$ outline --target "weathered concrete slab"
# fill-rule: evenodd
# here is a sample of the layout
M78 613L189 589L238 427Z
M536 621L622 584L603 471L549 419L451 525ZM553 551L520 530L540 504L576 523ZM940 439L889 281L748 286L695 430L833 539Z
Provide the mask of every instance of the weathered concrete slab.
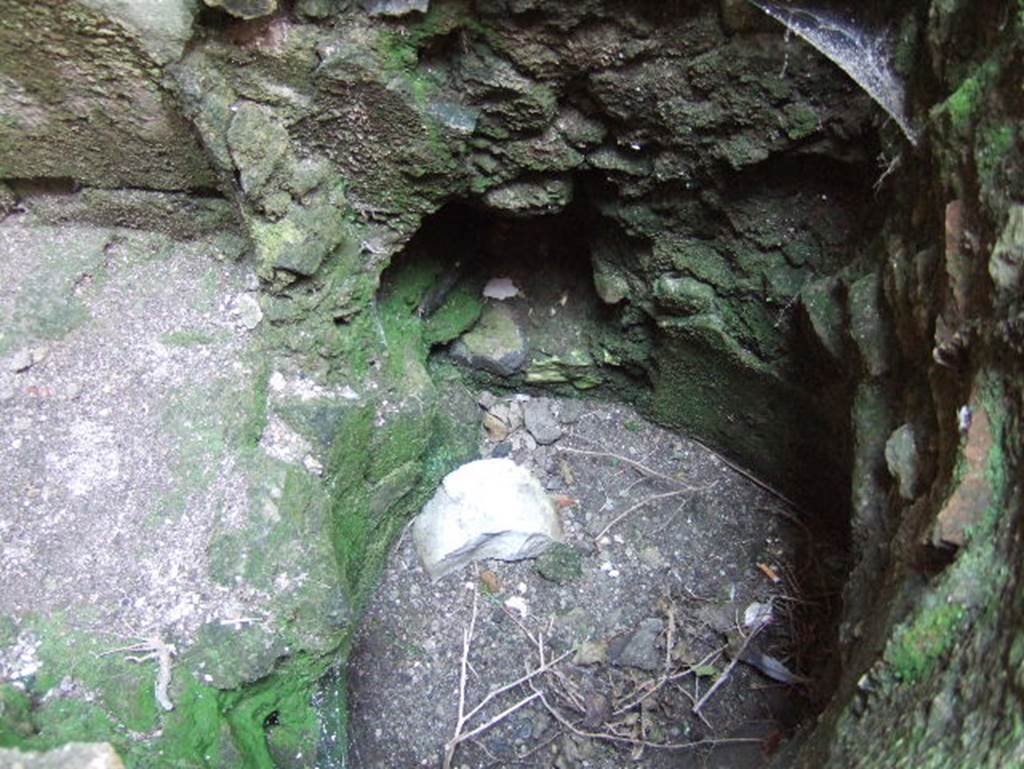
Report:
M259 291L251 265L225 259L216 239L182 242L158 234L83 226L41 227L20 216L0 223L0 249L5 275L0 294L0 502L0 619L7 631L0 639L0 679L30 688L69 676L73 690L87 691L110 680L102 704L117 717L135 698L146 712L126 717L137 730L154 727L157 711L175 707L191 681L226 689L263 676L292 648L329 649L351 617L328 535L329 504L320 480L326 450L304 426L290 427L295 405L313 398L352 407L360 398L353 390L323 391L264 355ZM161 685L161 649L166 650L170 679ZM152 661L139 666L124 656L152 653ZM143 647L100 658L103 652L137 644ZM310 612L310 621L292 623L297 612Z

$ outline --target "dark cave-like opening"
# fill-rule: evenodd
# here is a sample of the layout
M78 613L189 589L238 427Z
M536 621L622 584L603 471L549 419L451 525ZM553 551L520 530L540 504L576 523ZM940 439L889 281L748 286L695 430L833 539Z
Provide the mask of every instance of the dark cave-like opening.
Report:
M484 351L466 352L466 335L456 339L445 333L433 338L435 359L459 361L468 375L497 387L532 387L553 389L568 395L603 389L628 400L649 399L652 329L648 318L626 302L603 302L594 284L593 243L612 228L587 201L577 200L557 212L527 216L508 215L465 200L449 203L428 219L382 277L382 298L401 290L402 283L416 283L419 293L408 299L407 312L415 312L428 326L459 302L479 304L481 317L474 328L459 329L476 335L470 340L486 344L479 334L489 325L514 331L522 347L506 364L490 360Z

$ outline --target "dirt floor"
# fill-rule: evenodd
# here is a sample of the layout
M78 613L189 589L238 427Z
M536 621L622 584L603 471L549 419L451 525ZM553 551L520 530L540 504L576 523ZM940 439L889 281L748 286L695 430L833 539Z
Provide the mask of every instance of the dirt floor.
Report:
M804 533L785 502L700 445L648 423L624 405L582 401L495 397L481 394L482 456L509 455L538 476L562 512L567 546L533 561L476 563L433 584L417 560L408 532L397 544L356 642L350 670L350 763L356 769L423 766L480 767L759 767L806 710L813 683L799 675L806 672L806 628L797 607L797 551ZM460 677L465 676L460 725Z

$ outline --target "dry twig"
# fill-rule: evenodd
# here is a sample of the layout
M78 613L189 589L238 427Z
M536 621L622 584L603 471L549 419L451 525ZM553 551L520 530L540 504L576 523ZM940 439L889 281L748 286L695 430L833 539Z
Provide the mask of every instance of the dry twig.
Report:
M175 645L164 642L159 635L155 634L142 640L138 643L100 653L97 657L102 657L121 652L134 652L124 657L129 661L139 663L150 660L156 660L158 664L158 671L154 686L154 696L161 708L166 711L173 710L174 706L169 696L168 691L171 681L172 656L176 654Z
M793 509L797 509L797 506L787 497L775 488L769 484L715 450L705 443L693 437L687 439L701 446L707 451L716 457L728 467L756 485L760 488L781 501Z
M673 682L685 677L710 664L724 651L724 646L711 652L694 664L682 670L672 673L667 673L654 681L652 686L639 695L635 695L624 704L616 708L613 712L614 717L624 714L655 694L668 683Z
M635 511L649 504L673 497L679 496L692 490L690 489L682 489L650 496L631 506L615 517L607 524L595 535L594 539L599 540L612 528Z
M556 708L550 704L541 690L537 689L532 679L530 685L539 700L553 717L564 727L576 735L580 737L663 750L682 750L703 747L712 747L723 744L759 743L763 740L756 738L733 738L709 739L680 743L659 743L619 735L608 732L596 732L579 729Z
M725 682L737 664L750 643L768 623L762 622L753 629L745 638L741 646L735 655L732 656L729 663L720 675L703 695L697 700L692 709L693 714L699 714L701 710L707 703L711 697Z
M664 480L677 485L682 484L679 479L659 472L641 463L624 456L610 452L580 449L564 446L557 446L559 451L586 456L616 460L628 465L632 467L647 476Z
M652 495L632 505L619 514L603 527L599 533L593 539L598 540L606 534L616 525L637 510L650 504L682 495L689 492L705 491L714 487L714 484L702 487L695 487L686 485L678 478L660 472L640 462L612 452L582 449L564 446L560 446L557 450L578 455L609 459L620 462L629 466L640 472L642 476L664 481L678 487L672 491ZM637 483L633 483L629 488L630 491Z
M467 712L466 707L466 691L467 673L470 667L469 659L478 611L478 593L474 588L472 609L469 625L463 632L463 647L460 665L459 694L458 714L453 736L445 746L443 769L450 769L458 745L483 733L526 705L538 698L537 694L528 695L509 706L485 722L468 731L463 731L466 725L479 713L498 696L531 681L534 677L550 671L552 667L568 657L573 651L568 651L549 662L545 662L543 656L543 638L538 634L538 643L541 649L540 665L519 678L491 691Z

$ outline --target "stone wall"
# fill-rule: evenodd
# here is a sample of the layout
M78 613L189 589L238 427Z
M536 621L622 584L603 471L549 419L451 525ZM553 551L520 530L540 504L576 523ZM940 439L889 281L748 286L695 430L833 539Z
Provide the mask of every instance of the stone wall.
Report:
M424 320L413 312L432 277L414 268L384 296L380 279L431 215L455 201L500 221L581 211L591 255L590 280L605 307L605 325L588 330L576 381L632 400L664 424L690 431L730 454L852 539L852 564L839 640L845 673L832 705L778 759L779 765L960 766L983 745L991 767L1019 758L1019 723L998 713L1020 711L1011 677L1017 673L1019 488L1021 183L1019 66L1024 13L1015 2L986 2L984 14L957 0L922 1L879 11L909 95L921 138L917 147L834 65L744 3L495 0L373 3L195 3L183 0L142 9L133 3L6 3L0 11L0 213L28 209L41 219L160 229L182 238L229 230L240 233L260 282L261 340L268 368L315 382L317 396L264 388L263 427L279 419L323 456L323 475L288 488L314 507L351 624L388 543L435 479L470 450L458 409L440 397L425 363L433 346L456 337L476 319L463 306ZM352 628L350 623L259 656L256 667L217 686L188 685L182 715L161 739L168 752L212 751L229 764L266 765L264 721L275 713L280 756L297 745L312 766L318 737L308 699ZM23 714L29 726L0 732L4 741L35 745L26 701L11 694L8 712ZM232 559L266 541L268 531L256 525L231 549ZM283 617L270 636L286 638L304 609ZM332 397L358 382L365 400ZM226 645L207 637L197 647L215 656Z

